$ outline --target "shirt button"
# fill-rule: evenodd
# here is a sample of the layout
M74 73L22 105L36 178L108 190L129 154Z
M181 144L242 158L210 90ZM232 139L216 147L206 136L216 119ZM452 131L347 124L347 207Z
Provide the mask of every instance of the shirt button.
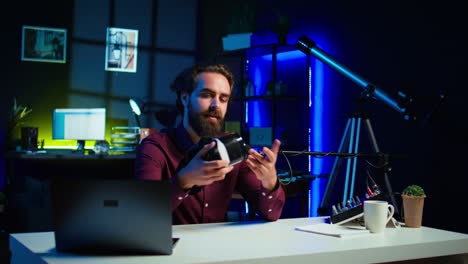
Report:
M268 196L268 199L272 199L273 198L270 194L270 196Z
M208 207L208 203L205 203L205 207Z
M264 196L266 196L266 193L264 192L260 193Z
M272 212L272 209L268 209L268 212Z
M178 200L182 200L184 198L180 196L179 195Z

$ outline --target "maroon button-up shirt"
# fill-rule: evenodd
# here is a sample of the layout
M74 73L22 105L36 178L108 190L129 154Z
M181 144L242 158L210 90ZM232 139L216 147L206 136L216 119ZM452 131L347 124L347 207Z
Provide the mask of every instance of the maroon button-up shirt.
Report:
M136 159L136 178L148 180L172 180L172 198L173 224L189 224L202 223L223 222L234 190L238 190L259 215L265 220L274 221L280 217L285 200L285 194L282 188L278 183L273 191L269 192L262 187L260 182L244 161L235 165L233 170L223 180L204 187L201 191L190 196L187 191L179 187L174 179L176 174L179 163L183 160L185 151L192 145L190 138L183 126L179 125L178 127L152 134L142 141L138 149Z

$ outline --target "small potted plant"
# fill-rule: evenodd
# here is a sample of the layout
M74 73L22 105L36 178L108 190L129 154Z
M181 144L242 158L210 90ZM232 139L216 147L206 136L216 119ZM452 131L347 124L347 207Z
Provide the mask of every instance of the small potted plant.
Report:
M19 131L18 129L24 124L25 117L29 115L32 111L32 109L26 106L20 105L22 104L17 104L16 98L14 98L13 107L10 113L7 124L6 135L5 140L6 138L6 144L7 150L15 150L16 146L20 144L20 140L16 138Z
M422 223L423 210L424 204L424 200L426 197L425 193L422 187L418 185L410 185L405 188L402 193L403 204L405 225L408 227L414 227L416 228L421 227Z

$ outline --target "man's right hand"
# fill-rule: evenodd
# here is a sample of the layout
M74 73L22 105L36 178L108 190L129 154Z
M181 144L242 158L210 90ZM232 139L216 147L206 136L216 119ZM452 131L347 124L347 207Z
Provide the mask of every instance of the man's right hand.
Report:
M189 189L196 185L199 186L205 186L224 179L226 174L233 170L233 166L229 166L229 162L224 160L218 160L206 161L201 158L212 148L217 144L214 141L209 144L205 145L184 168L179 171L176 176L177 178L177 182L182 189Z

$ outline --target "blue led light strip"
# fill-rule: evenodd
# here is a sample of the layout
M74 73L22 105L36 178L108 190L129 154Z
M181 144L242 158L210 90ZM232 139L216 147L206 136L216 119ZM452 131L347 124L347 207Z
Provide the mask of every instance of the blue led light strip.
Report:
M315 60L314 67L314 76L309 66L309 97L310 125L314 129L310 130L312 140L309 143L309 151L323 151L324 133L323 129L324 113L324 103L323 99L324 95L324 80L323 63L318 60ZM321 197L323 192L323 188L321 185L321 180L318 177L311 182L311 191L309 197L309 216L318 216L317 212L320 204ZM309 156L309 170L315 175L320 175L323 171L324 160L314 158L313 161L311 156ZM312 92L312 80L313 82L313 95Z

